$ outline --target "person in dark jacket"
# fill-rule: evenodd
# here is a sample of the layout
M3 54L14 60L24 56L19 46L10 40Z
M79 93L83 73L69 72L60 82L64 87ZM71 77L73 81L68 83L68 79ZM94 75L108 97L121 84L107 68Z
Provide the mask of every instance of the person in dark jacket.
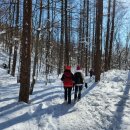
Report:
M89 74L90 72L90 79L94 74L94 73L93 69L90 69Z
M82 99L81 98L81 93L83 86L84 81L84 77L81 69L80 70L80 66L77 66L77 69L74 75L75 87L74 100L75 101Z
M8 64L3 63L3 67L4 69L8 68L7 65Z
M71 71L71 66L67 66L66 65L65 70L61 78L62 82L63 80L64 88L64 98L65 102L68 102L68 104L71 104L71 92L74 82L74 77Z

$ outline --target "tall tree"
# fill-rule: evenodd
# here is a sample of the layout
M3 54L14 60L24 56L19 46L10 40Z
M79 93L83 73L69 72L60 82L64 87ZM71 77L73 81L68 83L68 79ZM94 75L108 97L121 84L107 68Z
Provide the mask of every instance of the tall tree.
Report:
M108 63L108 69L112 68L111 67L111 60L112 54L113 40L114 36L115 22L115 12L116 0L113 0L113 7L112 20L111 30L110 37L110 43L109 50Z
M33 90L35 82L36 68L36 66L38 62L38 53L39 39L39 35L41 30L40 26L41 28L41 23L42 9L42 0L40 0L40 8L39 19L37 33L36 37L35 50L34 62L33 67L32 80L30 91L30 94L34 93L33 92Z
M24 0L23 11L23 27L22 36L21 51L21 55L20 60L21 60L20 77L20 86L19 97L19 101L22 101L28 103L29 99L29 95L30 81L30 71L31 61L31 57L30 53L31 54L30 50L31 42L31 25L32 9L32 0Z
M67 16L68 12L67 14L68 10L68 7L67 9L68 6L67 7L68 4L68 0L65 0L65 60L64 58L65 62L64 60L65 65L69 65L69 48L68 35L68 14Z
M130 40L130 32L128 33L127 34L126 42L125 53L125 69L128 69L128 61L129 49L129 44L128 44Z
M95 32L96 25L95 27L96 23L96 16L95 18L96 14L96 5L95 7L96 2L95 1L97 0L94 0L94 5L92 13L93 11L93 17L94 15L93 19L93 23L92 27L93 25L92 30L93 28L92 33L92 67L94 70L95 66L95 61L94 63L95 57L95 48L96 48L95 44L95 40L96 34L95 35L96 31Z
M9 13L9 23L10 21L9 29L10 27L9 36L9 56L8 69L8 74L9 74L11 70L11 66L12 52L12 48L13 44L12 43L13 29L12 30L13 26L13 19L14 21L13 17L15 8L14 7L13 2L14 1L10 0ZM13 9L12 10L12 8L13 8Z
M81 57L82 45L82 39L83 41L82 36L82 28L83 30L82 25L82 20L83 22L82 17L82 6L80 4L80 10L79 23L79 28L78 35L79 39L78 50L77 60L78 64L81 64L81 58L82 56Z
M63 52L64 40L64 0L61 0L61 29L60 42L60 46L59 57L60 55L59 60L58 73L59 75L61 72L61 71L63 64L63 56L64 52L63 54L64 50Z
M109 47L108 49L109 45L109 43L110 37L109 39L110 35L110 14L111 4L111 0L109 0L108 3L108 7L107 20L107 26L106 39L105 52L105 64L104 68L106 72L108 69L108 55Z
M51 37L51 33L50 20L50 0L48 0L47 3L47 35L46 48L46 81L49 73L50 66L49 62L50 52L50 47Z
M16 27L15 32L15 36L14 43L15 41L14 46L14 52L13 59L12 70L11 75L14 76L15 76L16 63L17 59L17 55L18 43L18 31L19 17L19 0L17 0L17 4L16 5L17 9L16 16L16 21L15 22L16 26L15 29Z
M101 39L102 35L101 37L102 31L102 18L103 14L102 16L103 12L103 0L96 0L96 32L95 43L96 47L95 60L95 82L101 81L100 80L101 68Z
M87 0L87 5L86 6L87 10L87 14L85 15L87 15L86 20L86 62L85 67L86 69L85 74L87 77L88 65L88 51L89 37L89 0Z

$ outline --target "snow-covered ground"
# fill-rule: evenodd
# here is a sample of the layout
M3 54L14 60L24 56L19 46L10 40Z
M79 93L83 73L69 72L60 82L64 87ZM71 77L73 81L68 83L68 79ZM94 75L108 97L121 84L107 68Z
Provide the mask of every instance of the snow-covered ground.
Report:
M86 79L88 82L88 87L86 90L85 86L82 91L82 97L80 101L76 103L73 102L73 90L72 93L72 104L67 104L63 103L64 99L63 98L63 89L62 84L59 77L54 79L54 82L47 85L41 80L38 80L35 86L33 95L30 96L30 105L22 102L18 102L19 90L19 86L20 86L17 82L16 78L11 76L7 74L6 70L0 68L0 130L60 130L130 130L130 91L129 93L130 85L130 75L129 71L119 70L112 70L103 74L99 83L95 84L93 78L91 81L88 76Z

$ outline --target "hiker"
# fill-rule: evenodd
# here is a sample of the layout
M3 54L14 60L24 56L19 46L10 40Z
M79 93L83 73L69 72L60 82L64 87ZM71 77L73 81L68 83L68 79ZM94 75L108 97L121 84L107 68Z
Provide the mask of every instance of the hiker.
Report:
M75 103L76 101L81 99L81 93L83 86L84 81L84 77L81 69L80 70L80 66L77 66L77 67L76 71L74 75L75 87L74 99Z
M90 79L94 74L94 73L93 69L90 69L89 74L90 72Z
M3 65L2 65L4 69L7 69L7 64L3 63Z
M67 66L66 65L65 70L61 78L62 82L63 80L64 88L64 98L65 102L68 102L68 104L71 104L71 92L74 82L74 77L71 71L71 66Z

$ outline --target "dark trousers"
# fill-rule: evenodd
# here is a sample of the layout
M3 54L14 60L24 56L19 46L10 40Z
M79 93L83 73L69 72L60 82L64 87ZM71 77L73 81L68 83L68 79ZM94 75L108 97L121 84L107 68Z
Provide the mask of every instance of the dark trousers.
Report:
M71 93L72 87L64 87L64 97L65 101L69 102L67 103L70 104L71 102Z
M75 89L74 100L76 100L78 99L76 98L81 99L81 95L82 85L80 86L75 86Z

